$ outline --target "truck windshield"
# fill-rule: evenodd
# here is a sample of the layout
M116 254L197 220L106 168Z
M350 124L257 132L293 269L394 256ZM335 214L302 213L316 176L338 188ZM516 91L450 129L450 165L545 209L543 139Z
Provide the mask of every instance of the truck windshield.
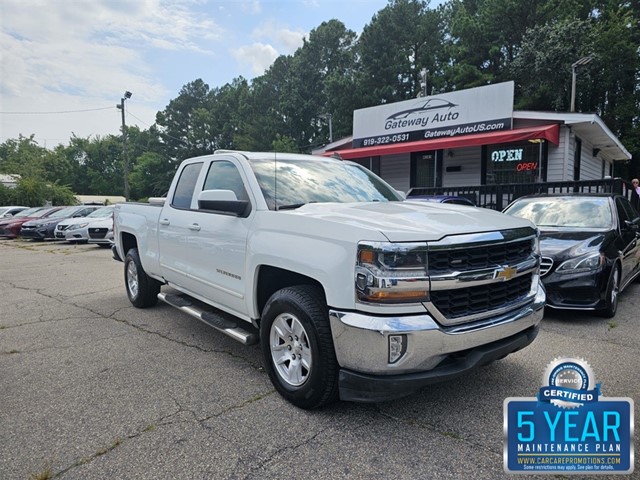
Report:
M308 160L304 159L298 160L254 160L250 162L268 206L271 210L296 208L308 203L323 202L345 203L354 202L374 202L401 201L399 194L378 177L363 167L353 163L338 161Z

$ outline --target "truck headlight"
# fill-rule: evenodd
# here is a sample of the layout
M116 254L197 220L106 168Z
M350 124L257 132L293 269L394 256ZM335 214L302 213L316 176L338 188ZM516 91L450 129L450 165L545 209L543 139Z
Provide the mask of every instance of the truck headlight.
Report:
M593 271L597 270L604 265L605 261L604 255L598 252L587 256L584 256L568 260L562 263L556 270L557 273L579 273Z
M355 273L356 296L358 300L362 302L383 304L418 303L428 300L429 284L427 269L427 243L359 243Z

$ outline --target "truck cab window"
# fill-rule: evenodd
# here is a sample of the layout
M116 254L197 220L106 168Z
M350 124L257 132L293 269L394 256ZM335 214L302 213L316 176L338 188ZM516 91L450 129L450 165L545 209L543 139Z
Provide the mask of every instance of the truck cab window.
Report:
M172 206L176 208L188 209L190 208L193 195L198 177L203 164L201 163L193 163L186 166L182 171L176 187L172 202Z
M212 162L206 177L203 190L230 190L234 192L238 200L250 200L239 172L233 163L226 161L215 161Z

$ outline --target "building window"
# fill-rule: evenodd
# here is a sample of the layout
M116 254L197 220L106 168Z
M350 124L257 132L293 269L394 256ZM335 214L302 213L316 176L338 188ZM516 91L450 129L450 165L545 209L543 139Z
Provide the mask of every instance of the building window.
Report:
M581 160L582 142L577 136L575 139L574 162L574 181L580 181Z
M380 177L380 156L371 157L359 159L350 160L368 169Z
M430 152L412 152L411 158L410 187L436 187L441 186L442 170L442 152L428 151Z
M544 171L544 141L541 140L537 142L525 142L516 144L490 145L486 147L486 180L485 184L489 185L494 184L511 184L532 183L541 181L545 178Z

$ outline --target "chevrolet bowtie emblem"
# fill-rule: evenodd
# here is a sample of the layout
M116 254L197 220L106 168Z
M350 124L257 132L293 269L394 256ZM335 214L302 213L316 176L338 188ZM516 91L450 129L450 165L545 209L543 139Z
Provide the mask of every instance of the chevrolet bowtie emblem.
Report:
M494 279L502 279L502 281L507 281L511 279L515 276L517 272L517 268L507 267L509 266L498 269L497 268L494 272Z

